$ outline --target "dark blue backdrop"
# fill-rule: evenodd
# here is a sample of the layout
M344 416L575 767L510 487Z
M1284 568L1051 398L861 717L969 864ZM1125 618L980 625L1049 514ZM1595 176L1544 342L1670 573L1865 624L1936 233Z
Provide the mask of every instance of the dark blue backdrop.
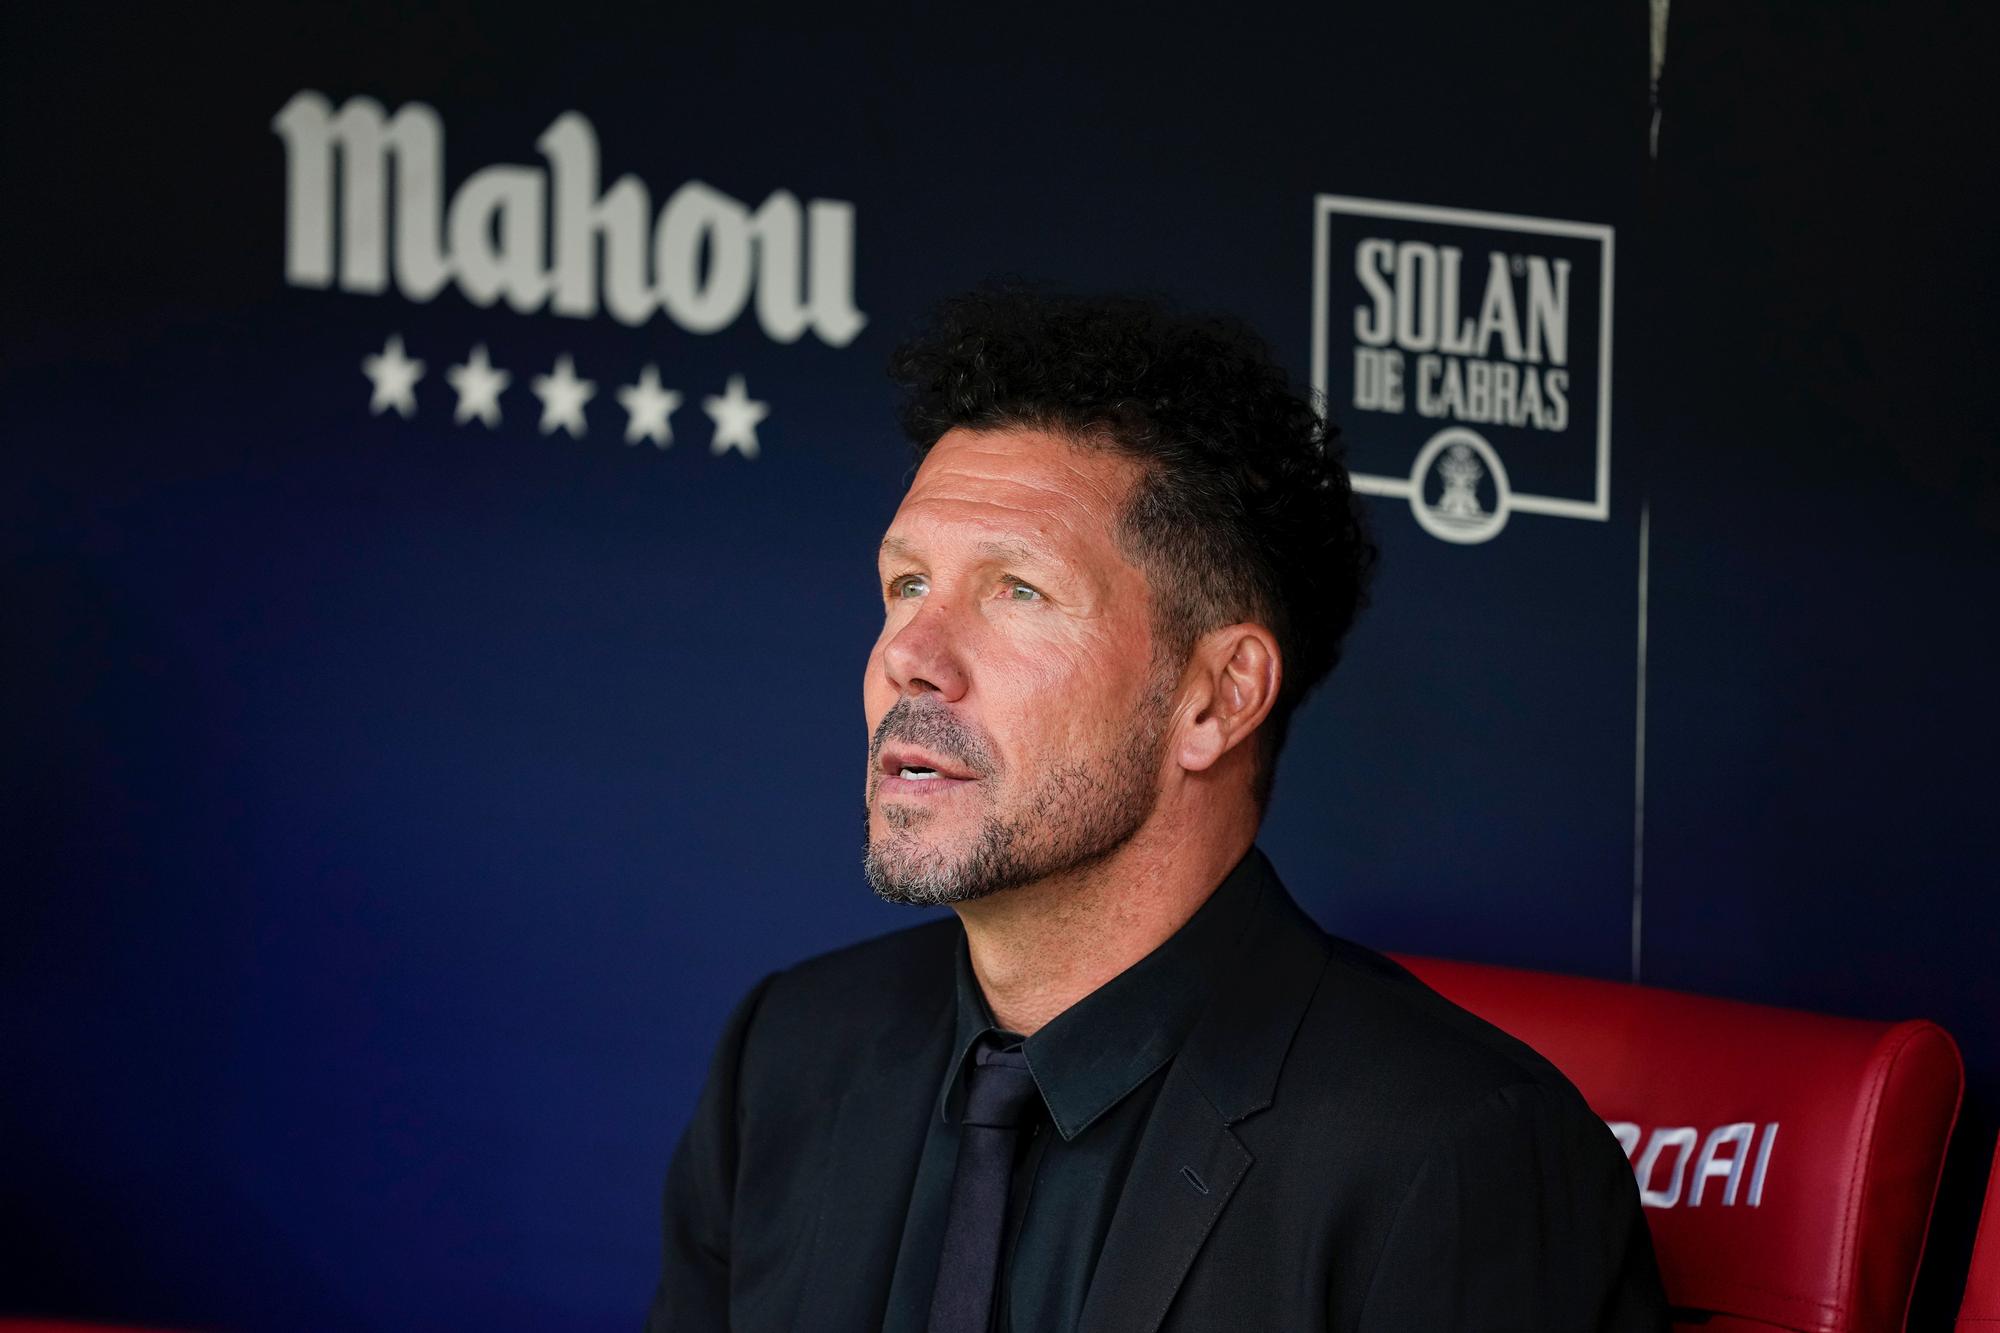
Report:
M1973 1077L1923 1307L1947 1309L2000 1099L1990 684L2000 492L1985 401L1993 286L1983 63L1994 25L1944 6L1674 4L1654 133L1646 4L1338 6L1231 15L1201 29L1007 9L925 21L646 9L515 22L486 8L92 12L18 5L4 17L4 520L6 752L0 1307L238 1328L631 1328L653 1279L659 1179L725 1008L765 970L913 918L874 903L859 877L860 669L879 614L870 554L906 471L881 362L929 300L997 272L1166 293L1252 318L1303 382L1311 375L1317 197L1339 195L1609 226L1617 238L1605 518L1516 513L1490 542L1439 541L1393 496L1369 500L1386 554L1377 597L1337 678L1299 719L1264 844L1323 923L1375 945L1609 976L1632 975L1641 510L1648 565L1642 969L1647 982L1871 1017L1936 1017L1962 1041ZM300 91L436 109L446 198L481 167L544 164L535 140L569 110L595 126L603 187L631 172L657 208L692 179L755 207L775 191L852 205L856 338L774 340L750 311L715 332L474 303L455 285L427 300L286 282L286 149L271 120ZM671 449L626 444L617 391L650 363L681 394ZM1334 293L1329 394L1361 457L1409 426L1350 406L1351 312ZM597 386L583 438L540 433L531 382L565 356ZM458 422L448 374L479 343L512 375L498 427ZM737 375L767 408L756 457L713 449L704 401ZM373 412L362 364L394 334L425 367L409 415ZM1586 474L1587 439L1523 434L1504 445L1516 473ZM1597 374L1594 310L1571 325L1579 381Z

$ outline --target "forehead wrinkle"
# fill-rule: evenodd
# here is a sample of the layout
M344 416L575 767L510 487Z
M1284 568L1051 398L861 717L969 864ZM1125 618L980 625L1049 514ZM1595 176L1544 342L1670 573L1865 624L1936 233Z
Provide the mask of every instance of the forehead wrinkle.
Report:
M1059 480L1023 475L1012 455L991 451L980 451L998 463L989 467L967 466L971 460L953 460L928 477L920 476L912 493L927 487L945 486L952 479L989 483L1053 498L1058 507L1091 508L1093 500L1114 513L1123 497L1119 492L1128 488L1138 465L1120 459L1111 467L1087 467L1088 459L1082 456L1065 457L1056 465L1064 476ZM1115 480L1113 474L1126 474Z
M1017 477L1010 465L1025 452L1041 454L1043 460L1066 473L1109 506L1118 506L1122 495L1146 468L1137 460L1085 437L1030 427L982 429L955 428L937 443L954 456L1003 460L999 479L1036 487L1036 483ZM940 451L936 446L929 457L935 458Z
M1104 485L1082 468L1066 469L1091 494L1079 495L1076 488L1055 481L1023 477L1014 469L987 471L954 466L921 478L905 497L902 513L962 505L1028 518L1037 529L1053 524L1089 541L1098 534L1116 546L1117 513L1115 500Z
M912 493L899 511L898 520L918 528L967 526L980 534L980 553L1002 558L1028 556L1043 562L1069 565L1096 549L1122 555L1114 533L1086 508L1072 504L1056 508L1030 503L1014 503L993 496L923 495ZM894 554L909 553L911 542L901 539ZM1073 542L1076 548L1065 555L1063 538Z
M885 558L911 558L919 555L927 534L933 543L941 537L949 541L951 527L970 527L977 535L972 548L979 555L1003 561L1027 559L1046 564L1070 565L1050 541L1047 529L1052 521L1061 528L1073 529L1077 526L1036 507L1020 506L984 499L918 497L904 505L898 517L914 530L909 536L893 533L884 539L881 550ZM1018 514L1025 522L1009 521ZM946 528L942 534L927 529ZM964 508L973 512L954 512Z

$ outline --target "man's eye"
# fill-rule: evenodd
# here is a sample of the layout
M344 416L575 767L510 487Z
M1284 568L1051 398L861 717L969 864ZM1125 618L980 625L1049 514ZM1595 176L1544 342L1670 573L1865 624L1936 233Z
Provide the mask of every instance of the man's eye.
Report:
M925 576L912 574L901 576L891 581L889 591L892 599L910 599L922 596L928 591L928 582Z
M1042 594L1031 586L1016 580L1009 580L1007 586L1008 595L1010 599L1019 602L1028 602L1037 601L1042 598Z

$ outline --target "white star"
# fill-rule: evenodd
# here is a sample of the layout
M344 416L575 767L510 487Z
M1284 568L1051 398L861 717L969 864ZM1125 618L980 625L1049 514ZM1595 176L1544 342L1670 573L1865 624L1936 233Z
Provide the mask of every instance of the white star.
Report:
M501 419L498 397L511 384L511 373L491 366L486 345L482 343L473 349L465 364L449 367L446 378L458 394L458 401L454 416L455 423L463 424L476 417L489 428L498 426Z
M673 438L668 418L683 403L680 392L661 388L656 365L649 364L644 367L636 385L621 387L616 397L628 412L628 424L624 438L626 444L631 445L642 439L649 439L662 450L671 445Z
M575 438L581 438L587 431L583 407L595 395L595 382L577 379L571 355L565 354L557 358L552 374L535 377L531 383L532 392L542 401L543 411L539 427L541 434L551 434L559 428L567 430Z
M374 387L369 407L372 415L393 408L406 419L414 415L416 408L414 388L425 372L425 362L406 358L401 335L393 334L387 338L383 352L363 357L362 368Z
M768 404L747 397L744 376L732 375L728 380L724 396L708 396L704 398L704 409L714 422L711 450L717 456L733 446L747 458L756 458L760 450L755 428L769 413Z

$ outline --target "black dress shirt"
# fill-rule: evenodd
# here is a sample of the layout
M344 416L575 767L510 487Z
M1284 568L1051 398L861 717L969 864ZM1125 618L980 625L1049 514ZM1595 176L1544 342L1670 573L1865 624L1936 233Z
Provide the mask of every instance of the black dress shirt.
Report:
M1255 878L1246 858L1182 928L1150 954L1029 1036L1022 1047L1046 1111L1023 1141L1009 1194L1009 1216L993 1329L1020 1333L1076 1327L1117 1201L1165 1073L1220 977L1233 966L1255 905ZM977 983L961 936L956 958L955 1023L951 1057L921 1154L892 1281L884 1333L923 1333L936 1274L959 1142L958 1122L969 1056L982 1034L1000 1033Z

